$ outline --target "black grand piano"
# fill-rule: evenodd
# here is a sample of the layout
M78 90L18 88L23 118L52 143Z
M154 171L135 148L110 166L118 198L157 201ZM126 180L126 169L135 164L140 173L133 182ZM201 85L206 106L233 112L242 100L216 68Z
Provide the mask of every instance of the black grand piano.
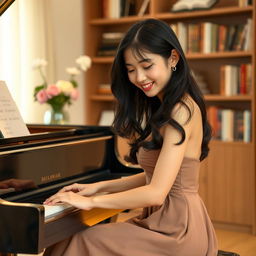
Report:
M90 211L78 210L67 205L51 206L45 206L41 203L51 195L58 191L63 186L74 183L89 183L97 181L111 179L138 173L141 169L128 166L120 160L116 151L116 138L109 127L91 126L62 126L28 125L31 135L17 138L0 139L0 253L40 253L45 248L74 234L81 230L104 220L114 215L122 210L112 210L94 209Z

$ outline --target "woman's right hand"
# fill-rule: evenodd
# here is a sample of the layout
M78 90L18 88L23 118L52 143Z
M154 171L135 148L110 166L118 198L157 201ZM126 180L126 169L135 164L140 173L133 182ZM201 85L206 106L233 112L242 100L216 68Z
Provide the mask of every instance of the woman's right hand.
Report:
M71 191L80 195L85 196L91 196L98 192L100 188L99 184L98 183L86 184L82 184L74 183L74 184L67 186L63 187L59 192L66 192Z

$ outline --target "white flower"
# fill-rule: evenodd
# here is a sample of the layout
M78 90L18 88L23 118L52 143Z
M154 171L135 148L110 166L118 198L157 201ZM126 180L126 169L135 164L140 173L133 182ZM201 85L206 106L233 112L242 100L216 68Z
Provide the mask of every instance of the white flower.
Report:
M62 92L66 95L69 96L73 90L74 89L72 83L68 81L60 80L56 83L56 85L60 90Z
M91 58L89 56L83 55L76 59L76 62L83 71L85 71L89 68L91 67Z
M75 67L68 67L70 68L66 68L66 72L71 75L79 75L81 73L80 70L79 70Z
M39 59L35 59L33 62L32 67L33 69L37 69L42 67L47 66L48 62L44 59L37 58Z

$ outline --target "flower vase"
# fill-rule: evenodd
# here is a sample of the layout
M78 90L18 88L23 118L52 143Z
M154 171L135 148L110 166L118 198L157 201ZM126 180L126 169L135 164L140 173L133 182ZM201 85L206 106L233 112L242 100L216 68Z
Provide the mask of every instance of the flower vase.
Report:
M44 115L44 124L51 124L62 125L67 124L69 120L69 113L62 108L55 109L57 108L52 108L48 110L47 110Z

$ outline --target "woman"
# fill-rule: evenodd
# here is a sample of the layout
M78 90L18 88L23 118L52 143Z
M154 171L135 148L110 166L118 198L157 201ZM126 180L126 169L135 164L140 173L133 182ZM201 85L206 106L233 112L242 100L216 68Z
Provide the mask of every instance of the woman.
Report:
M98 225L81 232L70 239L46 250L45 255L79 255L112 256L116 255L149 256L167 255L172 256L210 256L217 255L217 243L215 233L205 208L198 194L198 177L200 162L208 155L208 145L211 135L211 130L207 121L205 106L200 92L190 72L186 59L176 36L167 24L159 20L149 19L137 23L131 27L120 44L112 68L112 91L117 100L117 107L113 127L117 134L130 139L131 143L130 156L126 159L133 163L139 163L144 170L144 173L121 179L90 184L75 184L63 188L60 192L48 199L45 203L50 205L60 202L70 203L76 207L87 210L97 207L103 208L122 209L144 208L142 215L123 223L114 223ZM104 195L97 195L96 192L109 192Z

